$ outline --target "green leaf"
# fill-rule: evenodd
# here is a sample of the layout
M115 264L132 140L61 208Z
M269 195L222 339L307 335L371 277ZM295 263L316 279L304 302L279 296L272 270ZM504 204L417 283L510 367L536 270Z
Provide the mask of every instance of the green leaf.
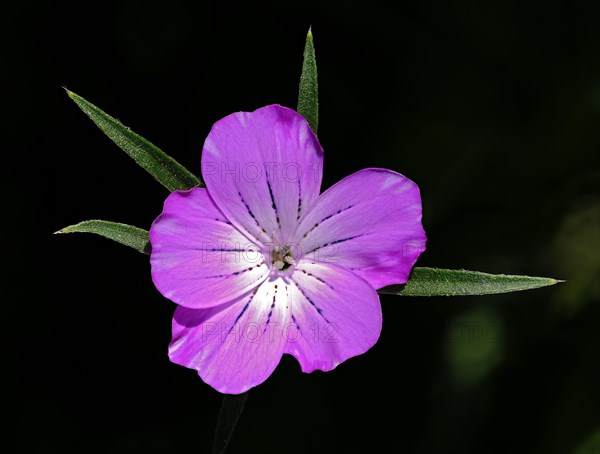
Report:
M424 268L415 267L406 285L395 285L382 288L378 292L384 294L395 294L403 296L444 296L477 295L505 293L533 289L556 284L563 281L548 278L513 275L491 274L473 271L440 269L436 268Z
M54 233L61 234L80 232L83 233L92 233L97 234L127 246L131 247L139 252L150 254L150 249L149 234L146 230L125 224L101 220L88 220L77 224L66 227Z
M224 395L219 413L215 432L213 448L213 454L223 454L226 450L240 416L244 408L249 392L237 395Z
M107 136L159 182L171 191L184 190L203 185L200 180L176 161L145 139L133 132L117 120L73 92L66 90L68 95L81 109Z
M317 68L312 33L310 27L306 39L303 66L300 81L298 102L297 111L305 117L315 134L317 133L318 125L318 95Z

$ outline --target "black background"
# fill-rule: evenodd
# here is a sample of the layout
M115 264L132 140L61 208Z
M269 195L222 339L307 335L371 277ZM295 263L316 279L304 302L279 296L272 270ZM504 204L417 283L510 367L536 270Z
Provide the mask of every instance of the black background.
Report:
M385 167L401 172L420 184L429 247L418 264L501 273L547 275L568 280L559 286L509 295L434 299L382 297L384 328L378 344L365 355L345 362L333 372L303 375L292 357L286 357L265 384L252 391L231 446L231 452L365 452L448 453L505 452L597 454L600 450L599 335L600 207L598 198L600 126L600 9L597 2L523 1L416 1L392 7L371 1L297 2L165 2L130 0L69 4L25 1L2 6L2 158L4 287L8 289L3 305L4 409L10 423L2 442L10 452L123 452L132 453L209 452L221 397L192 371L170 363L166 354L174 305L159 295L151 282L147 257L93 235L52 236L52 232L81 220L101 218L149 228L168 193L105 137L65 95L62 85L95 103L198 174L201 146L213 123L227 114L275 103L295 107L305 34L312 23L319 70L321 116L319 137L326 153L324 187L363 167Z

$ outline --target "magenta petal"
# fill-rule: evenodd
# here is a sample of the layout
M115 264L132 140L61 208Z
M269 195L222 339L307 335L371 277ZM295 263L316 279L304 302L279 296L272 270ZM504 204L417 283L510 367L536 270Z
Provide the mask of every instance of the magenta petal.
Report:
M346 269L329 264L313 263L302 259L292 277L293 285L291 286L292 304L290 317L292 322L286 329L284 334L287 340L285 352L293 355L299 362L304 373L316 370L329 371L347 359L365 352L375 344L380 334L382 323L382 316L378 293L366 281Z
M165 200L163 212L154 222L150 230L152 279L158 290L166 297L180 305L193 308L210 307L228 302L255 288L267 277L269 270L257 245L250 241L233 226L216 207L208 195L207 190L202 188L195 188L184 192L174 192Z
M351 270L371 284L376 289L393 284L405 283L416 260L425 247L426 237L421 221L422 207L419 190L416 184L399 173L383 169L365 169L345 178L323 193L311 210L301 221L296 234L300 241L299 248L309 260L325 263L333 263Z
M273 281L265 282L253 293L247 294L233 302L222 306L205 309L193 309L178 307L173 318L173 338L169 348L169 354L171 361L189 368L197 370L203 380L220 392L230 394L238 394L260 384L269 377L281 359L285 343L284 331L289 319L289 300L290 288L280 279Z
M318 196L321 184L323 151L316 137L303 117L290 109L275 105L271 105L252 112L240 112L230 115L215 123L204 145L202 157L202 174L211 197L227 217L240 229L263 243L275 241L283 243L291 240L286 236L294 230L298 219L314 202Z

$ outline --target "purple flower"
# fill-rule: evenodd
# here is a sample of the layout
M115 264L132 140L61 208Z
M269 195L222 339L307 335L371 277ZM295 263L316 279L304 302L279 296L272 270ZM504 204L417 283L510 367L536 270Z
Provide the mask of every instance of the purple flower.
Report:
M422 209L418 185L398 173L384 169L365 169L349 176L319 195L322 175L323 150L304 118L290 109L273 104L255 111L233 113L215 124L205 142L202 157L202 173L207 187L172 193L165 202L163 213L155 220L150 231L152 278L159 291L178 305L173 318L173 338L168 350L171 361L196 370L204 381L222 393L239 394L263 382L274 370L284 353L294 355L304 372L329 371L348 358L364 353L376 343L381 331L382 317L377 289L388 285L405 283L416 260L425 247L425 235L421 222Z

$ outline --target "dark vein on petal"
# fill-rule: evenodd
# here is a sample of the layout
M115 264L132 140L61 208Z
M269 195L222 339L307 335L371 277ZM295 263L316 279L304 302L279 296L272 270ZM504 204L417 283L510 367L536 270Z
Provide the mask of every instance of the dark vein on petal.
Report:
M324 222L337 215L348 210L354 206L355 205L350 205L345 208L341 209L340 209L333 213L326 216L318 222L313 225L310 230L307 231L303 236L304 238Z
M290 299L288 290L288 286L287 285L285 286L286 292L286 309L289 309L289 301ZM291 318L297 329L300 330L300 327L293 313L291 313Z
M253 292L249 299L241 311L236 318L234 322L230 328L227 334L231 333L231 332L240 319L247 310L258 290L258 288L253 291Z
M263 233L267 233L266 229L262 227L247 203L244 199L240 192L238 190L238 194L242 202L246 208L248 213L254 220L258 228L259 227Z
M224 278L228 278L242 274L253 270L253 268L258 268L262 267L265 263L264 262L260 264L253 267L254 266L250 266L247 268L242 270L227 274L223 274L208 276L203 276L195 278L189 278L184 280L188 280L201 279Z
M325 285L326 285L333 290L336 290L331 285L321 278L310 273L303 269L297 268L300 271L307 276L311 277L324 284Z
M300 327L296 320L295 316L292 314L291 316L292 320L296 326L299 331L300 329Z
M255 245L256 245L257 247L260 242L256 237L256 236L249 231L245 227L241 226L242 228L246 233L242 232L241 229L236 226L231 222L228 220L218 218L214 218L214 221L220 222L228 225L234 229L237 232L246 238Z
M350 237L332 241L316 247L316 248L312 249L305 254L307 254L311 253L323 248L333 245L348 241L364 236L366 234L362 234Z
M285 285L286 295L286 309L289 309L289 296L288 287L289 286Z
M230 221L217 218L214 218L215 221L222 222L226 224L231 226L233 225Z
M266 182L267 184L270 197L272 204L272 206L271 206L275 213L276 220L279 227L281 229L280 219L279 216L272 189L269 179L269 175L268 172L265 167Z
M203 251L214 252L244 252L248 251L249 252L257 252L257 251L250 249L229 248L194 248L193 250Z
M320 222L321 223L329 219L334 216L342 213L343 212L348 210L354 206L355 205L350 205L345 208L341 209L339 209L335 212L324 217Z
M297 221L299 220L301 216L302 202L301 183L300 178L298 181L298 200L297 217Z
M272 318L273 309L275 308L277 291L277 285L275 285L274 288L274 292L272 300L272 304L271 304L269 313L268 314L267 319L264 330L263 329L263 334L265 333L270 322L271 316Z
M315 309L322 318L328 323L330 323L329 322L322 312L323 312L322 309L317 306L312 300L304 291L295 280L292 279L292 280L298 289L304 297Z

